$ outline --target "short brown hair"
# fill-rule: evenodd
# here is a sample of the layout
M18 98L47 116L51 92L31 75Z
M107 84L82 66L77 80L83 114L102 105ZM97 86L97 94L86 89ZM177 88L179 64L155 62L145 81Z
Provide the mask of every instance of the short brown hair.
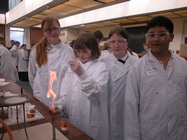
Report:
M113 28L111 30L108 37L110 40L110 37L114 34L120 35L121 36L126 39L127 39L127 43L128 41L128 34L126 30L124 30L126 29L121 26L118 25Z
M91 54L94 59L98 59L100 56L100 52L98 44L96 39L92 33L88 32L81 34L76 40L74 45L74 49L79 50L81 50L87 48L90 50L91 50Z

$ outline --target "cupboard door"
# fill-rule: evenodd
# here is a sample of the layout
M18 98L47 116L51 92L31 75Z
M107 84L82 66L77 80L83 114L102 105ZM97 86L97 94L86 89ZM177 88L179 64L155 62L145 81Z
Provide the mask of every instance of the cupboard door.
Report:
M0 44L5 45L5 25L1 25L0 23Z

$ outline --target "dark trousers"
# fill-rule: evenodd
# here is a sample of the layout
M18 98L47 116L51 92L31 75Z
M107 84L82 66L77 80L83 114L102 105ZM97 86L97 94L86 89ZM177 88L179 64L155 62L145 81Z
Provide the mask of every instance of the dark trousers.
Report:
M18 73L19 75L19 79L20 81L24 81L28 82L29 81L28 78L28 72L20 72Z

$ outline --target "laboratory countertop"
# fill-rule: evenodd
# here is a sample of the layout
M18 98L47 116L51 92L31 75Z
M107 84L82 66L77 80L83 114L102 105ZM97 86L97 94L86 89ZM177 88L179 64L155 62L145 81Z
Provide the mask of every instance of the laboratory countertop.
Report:
M3 90L8 91L12 93L19 94L23 97L27 97L25 98L30 101L28 102L36 106L37 111L39 111L44 117L44 119L32 121L31 122L27 122L26 125L28 127L30 127L42 124L43 123L50 122L56 128L66 137L70 140L92 140L92 138L87 135L83 132L78 129L72 125L73 124L68 123L68 131L62 131L60 125L61 118L59 114L52 113L47 106L46 106L38 100L31 94L24 90L19 86L13 82L6 79L4 80L7 82L9 82L10 83L3 86L0 86L0 89ZM13 130L18 129L16 125L13 125L9 127ZM0 74L0 78L4 78L4 76ZM19 127L23 128L22 124L20 124L21 126Z

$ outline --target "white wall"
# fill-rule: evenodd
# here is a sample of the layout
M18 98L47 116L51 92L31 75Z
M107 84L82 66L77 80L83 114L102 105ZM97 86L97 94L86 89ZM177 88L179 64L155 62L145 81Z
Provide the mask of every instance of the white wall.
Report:
M62 41L66 43L67 41L67 29L62 29L61 31L60 38Z
M175 52L180 49L180 45L182 41L183 33L183 28L185 25L184 26L184 22L183 18L175 18L177 19L172 19L172 20L174 24L174 37L173 42L170 43L170 49L174 51Z
M77 38L79 34L79 30L77 29L67 29L67 40L68 42L73 40Z
M27 46L27 49L31 49L30 36L30 28L25 28L24 33L24 42Z
M184 37L187 37L187 18L185 18L183 23L184 27L183 25L183 31L182 44L184 44Z
M5 14L0 14L0 24L5 24Z

